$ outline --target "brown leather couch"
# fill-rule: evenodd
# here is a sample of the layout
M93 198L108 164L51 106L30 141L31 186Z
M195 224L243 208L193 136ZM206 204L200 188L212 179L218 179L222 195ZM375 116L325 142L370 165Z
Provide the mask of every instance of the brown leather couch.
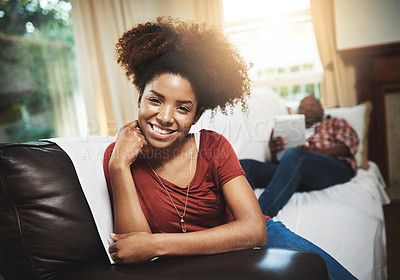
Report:
M326 265L320 256L310 252L276 249L252 249L208 256L161 258L148 264L133 266L110 265L97 232L93 218L71 161L67 154L55 144L48 142L31 142L23 144L0 144L0 272L5 280L24 279L150 279L310 279L328 279Z

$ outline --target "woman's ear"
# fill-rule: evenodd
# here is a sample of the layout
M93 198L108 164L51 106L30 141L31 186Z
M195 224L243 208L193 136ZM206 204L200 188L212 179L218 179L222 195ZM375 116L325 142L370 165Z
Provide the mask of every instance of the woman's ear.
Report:
M204 112L205 111L204 107L202 107L198 109L196 113L196 115L193 122L193 125L197 123L197 122L200 118Z
M138 107L139 109L141 105L141 101L143 94L139 94L138 101Z

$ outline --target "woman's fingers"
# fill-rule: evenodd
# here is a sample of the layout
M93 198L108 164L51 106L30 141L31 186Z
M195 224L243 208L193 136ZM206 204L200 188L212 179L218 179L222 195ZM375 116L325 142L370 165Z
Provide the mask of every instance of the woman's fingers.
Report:
M116 264L121 264L123 263L122 258L121 260L118 256L118 252L113 252L115 253L111 253L110 255L112 259L113 259Z
M115 144L113 155L115 159L123 161L123 165L129 165L133 163L136 159L139 154L147 147L147 142L138 125L138 121L136 120L121 127L118 133L116 141L116 146Z
M130 122L125 125L125 127L134 127L134 128L138 127L138 122L139 121L135 120L131 122Z

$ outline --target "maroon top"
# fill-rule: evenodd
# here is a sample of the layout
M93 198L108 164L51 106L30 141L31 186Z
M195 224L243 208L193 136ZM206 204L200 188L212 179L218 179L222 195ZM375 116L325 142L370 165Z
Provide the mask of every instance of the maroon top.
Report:
M221 189L223 185L238 176L245 174L233 149L228 141L221 135L215 132L207 130L201 130L200 143L198 154L196 171L190 185L186 214L184 218L186 226L188 232L202 230L220 225L228 222L233 221L233 217L227 208ZM173 205L165 190L153 172L142 157L138 157L131 166L132 173L141 206L145 216L153 233L163 233L182 232L179 218ZM184 206L186 197L187 189L178 187L172 183L160 177L172 198L180 214L183 214ZM108 166L108 164L115 142L106 149L104 160L104 167ZM109 190L111 195L108 168L104 168Z

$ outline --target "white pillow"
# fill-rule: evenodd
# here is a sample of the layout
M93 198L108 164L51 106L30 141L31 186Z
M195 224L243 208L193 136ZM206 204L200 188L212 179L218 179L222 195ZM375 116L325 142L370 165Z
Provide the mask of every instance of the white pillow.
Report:
M368 169L368 157L367 153L368 147L368 132L370 113L372 107L371 103L367 102L352 107L330 108L324 108L325 115L331 115L332 117L336 117L345 119L353 128L357 134L359 139L360 143L358 150L355 156L357 164L360 168Z
M215 116L211 119L211 111L206 111L199 120L192 128L191 132L196 132L203 128L213 130L223 135L229 140L239 159L252 159L260 161L265 161L270 159L270 154L268 146L268 142L272 126L273 117L279 115L288 114L285 102L276 92L269 88L264 88L257 91L253 90L252 94L247 103L248 107L247 113L242 112L240 103L233 108L232 115L228 108L227 116L218 111Z
M75 168L80 184L93 216L98 232L106 253L109 259L110 263L114 263L108 250L109 245L113 243L109 235L113 230L113 221L111 204L107 186L103 169L103 158L105 150L111 143L115 141L115 137L105 136L90 136L86 137L70 137L46 139L55 143L68 154Z

